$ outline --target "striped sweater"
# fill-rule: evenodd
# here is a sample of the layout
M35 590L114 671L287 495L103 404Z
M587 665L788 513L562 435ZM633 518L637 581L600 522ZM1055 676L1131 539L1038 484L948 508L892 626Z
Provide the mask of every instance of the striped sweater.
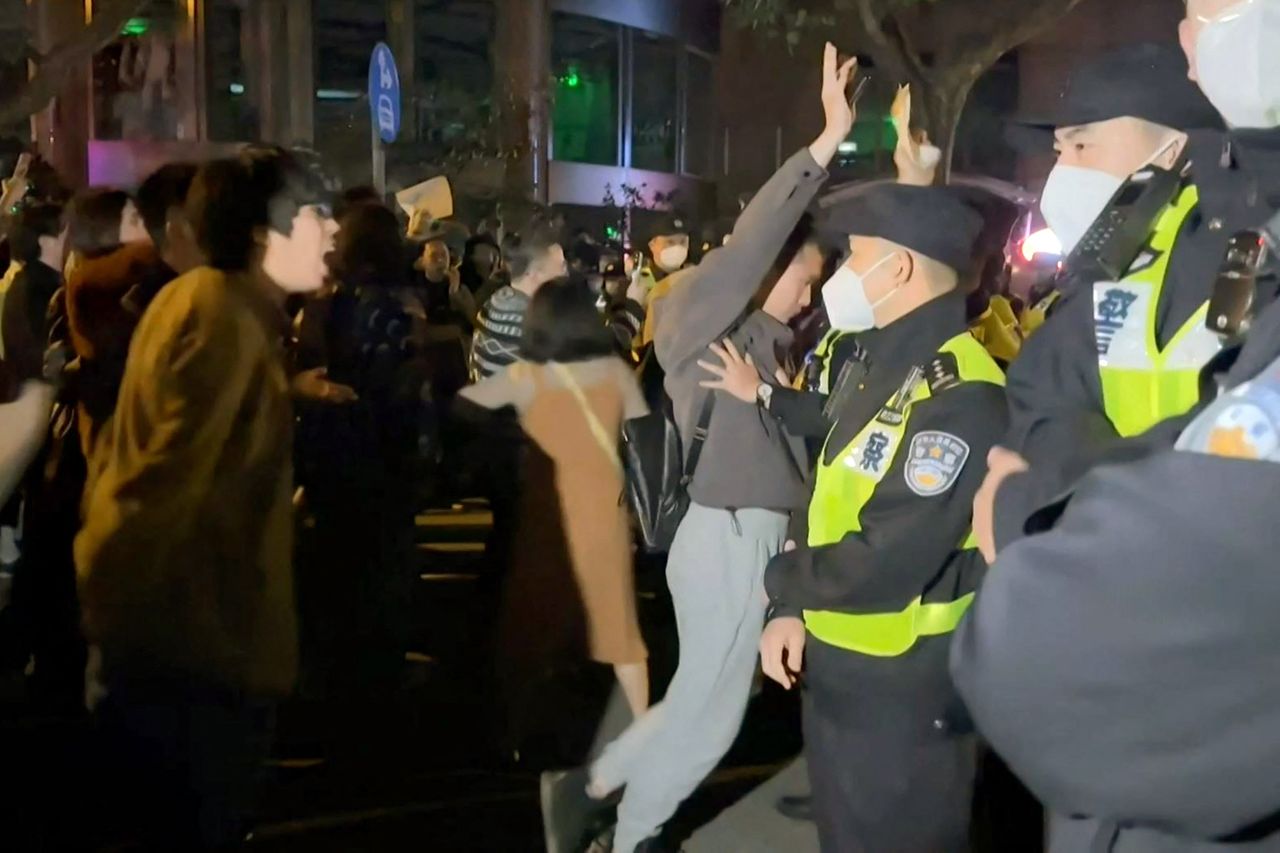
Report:
M529 296L510 286L505 286L494 293L479 311L472 343L472 366L473 378L480 379L493 375L509 365L521 359L524 320L531 300Z
M489 377L522 358L522 343L525 315L532 299L509 285L495 292L478 313L472 344L471 357L473 382ZM629 357L645 318L644 307L631 300L624 300L611 307L605 319L613 333L620 356Z

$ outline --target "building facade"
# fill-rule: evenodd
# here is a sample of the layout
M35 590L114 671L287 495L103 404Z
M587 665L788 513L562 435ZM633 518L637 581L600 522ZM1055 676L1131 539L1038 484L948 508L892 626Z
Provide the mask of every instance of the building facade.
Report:
M550 203L593 207L638 191L647 205L675 196L696 207L710 200L716 157L715 65L720 31L718 0L153 0L123 26L120 38L72 74L52 105L33 120L33 139L74 182L131 184L158 160L216 154L238 144L258 140L315 147L350 186L371 181L371 135L367 89L369 53L378 40L392 45L401 74L403 123L400 138L386 149L390 190L445 172L463 193L489 197L519 192ZM109 0L31 0L28 22L35 47L58 43L84 26Z

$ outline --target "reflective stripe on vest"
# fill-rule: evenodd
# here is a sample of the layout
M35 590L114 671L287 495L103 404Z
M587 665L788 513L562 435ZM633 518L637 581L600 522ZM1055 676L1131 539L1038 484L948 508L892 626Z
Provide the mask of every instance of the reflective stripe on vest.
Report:
M932 397L928 381L921 377L899 401L898 393L829 464L826 460L826 447L820 460L808 516L809 534L808 543L812 548L833 544L862 529L859 516L892 464L903 440L914 404ZM942 635L952 632L974 599L972 593L952 602L924 603L919 597L901 612L865 615L818 611L804 611L805 626L814 637L833 646L871 656L894 657L908 652L920 637ZM939 352L952 355L955 359L960 382L984 382L1004 386L1005 378L999 367L978 341L967 331L946 342ZM959 550L976 549L976 539L971 530Z
M1185 219L1195 208L1199 197L1195 187L1188 187L1161 217L1147 249L1136 264L1147 264L1120 282L1097 282L1093 290L1095 335L1105 414L1122 437L1137 435L1165 419L1185 413L1199 400L1199 370L1220 350L1221 338L1205 327L1208 303L1201 306L1168 342L1163 352L1158 348L1155 335L1157 310L1175 241Z
M814 358L820 362L821 366L817 391L824 395L829 395L831 391L831 379L832 355L835 347L839 340L850 333L831 328L824 336L814 351Z

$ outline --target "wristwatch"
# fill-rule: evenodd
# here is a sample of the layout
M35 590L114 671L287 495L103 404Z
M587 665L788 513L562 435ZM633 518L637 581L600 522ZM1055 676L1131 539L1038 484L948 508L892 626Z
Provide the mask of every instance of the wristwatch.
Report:
M769 410L774 389L772 385L767 383L761 383L756 390L756 396L758 404L767 411Z

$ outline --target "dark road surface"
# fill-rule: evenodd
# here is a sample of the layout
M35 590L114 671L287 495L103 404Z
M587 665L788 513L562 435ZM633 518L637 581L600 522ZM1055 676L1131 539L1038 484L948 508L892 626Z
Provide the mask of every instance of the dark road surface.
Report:
M303 683L299 696L279 708L275 752L265 771L265 785L250 850L277 853L436 851L539 851L543 849L538 794L539 772L579 764L587 754L613 680L607 667L584 663L546 682L530 705L535 724L518 761L499 748L488 661L498 583L482 546L490 516L479 506L457 506L418 518L420 569L405 606L412 617L412 637L399 687L357 702L338 702ZM771 805L779 794L805 791L803 767L788 766L801 748L797 698L769 684L753 699L740 736L723 764L667 826L669 839L687 841L689 853L815 853L816 841L811 825L780 821ZM64 851L72 848L52 839L67 831L77 838L99 816L95 786L112 781L80 777L88 738L84 721L34 716L13 703L21 679L0 682L0 766L12 795L0 799L0 851ZM1034 853L1041 848L1040 809L1005 772L995 772L978 788L974 851ZM650 652L654 698L660 698L675 665L675 630L661 565L644 565L637 573L641 623Z
M540 692L537 732L521 763L500 754L488 725L493 710L485 681L487 632L495 604L482 544L490 519L482 507L459 507L421 515L418 526L421 570L412 598L413 638L402 689L365 707L343 708L321 699L294 699L280 710L276 751L252 848L269 851L541 851L542 834L537 795L539 770L578 760L586 752L609 689L611 674L605 667L585 665ZM798 714L793 699L769 688L754 700L743 734L722 768L673 822L672 835L682 838L774 772L799 749ZM665 687L675 663L674 626L660 566L647 566L639 574L642 625L651 651L655 699Z

